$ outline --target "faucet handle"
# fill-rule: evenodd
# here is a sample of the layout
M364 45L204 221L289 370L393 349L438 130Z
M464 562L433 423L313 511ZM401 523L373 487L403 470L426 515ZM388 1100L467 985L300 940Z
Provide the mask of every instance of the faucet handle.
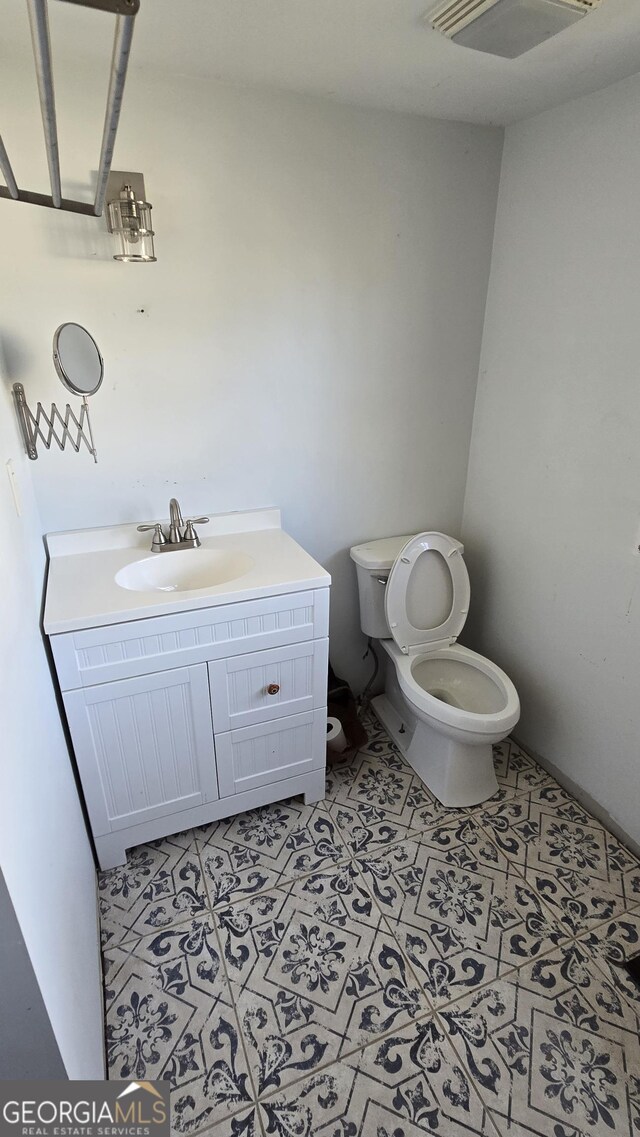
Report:
M137 525L137 530L141 532L154 530L154 535L152 543L152 549L166 544L167 542L161 523L154 523L150 524Z
M209 522L210 518L203 516L201 517L193 518L186 522L187 525L202 524Z
M184 542L193 542L196 547L199 547L200 541L197 533L194 527L194 522L201 523L207 522L208 518L198 518L186 520L183 538Z

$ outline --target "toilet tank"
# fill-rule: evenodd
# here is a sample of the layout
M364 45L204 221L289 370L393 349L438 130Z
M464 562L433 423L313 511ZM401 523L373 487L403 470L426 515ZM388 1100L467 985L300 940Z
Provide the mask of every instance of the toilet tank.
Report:
M350 549L350 556L356 565L359 594L361 629L366 636L378 639L392 638L386 617L384 602L386 580L400 551L413 535L407 535L376 540L355 546Z

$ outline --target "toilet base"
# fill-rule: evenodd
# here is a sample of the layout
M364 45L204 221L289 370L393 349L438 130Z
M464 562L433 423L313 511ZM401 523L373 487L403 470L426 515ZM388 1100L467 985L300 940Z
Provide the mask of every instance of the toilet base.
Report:
M432 728L426 723L419 720L406 756L409 763L428 788L443 805L450 807L465 807L475 805L485 801L498 791L498 785L493 764L493 753L491 744L467 745L450 738Z
M411 713L402 699L402 715L395 703L400 689L389 692L397 697L392 700L385 694L372 699L373 709L410 765L434 796L446 807L465 807L481 804L498 791L498 785L493 763L492 745L488 743L469 745L456 741L437 731Z
M415 720L399 713L397 707L385 693L375 697L371 701L371 705L376 715L383 725L387 732L402 754L406 759L415 727Z

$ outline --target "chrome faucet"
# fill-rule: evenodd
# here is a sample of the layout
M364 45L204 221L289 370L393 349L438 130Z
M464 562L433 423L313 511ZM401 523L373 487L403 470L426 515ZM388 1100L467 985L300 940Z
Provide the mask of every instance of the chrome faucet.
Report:
M169 505L170 522L169 537L169 543L174 544L181 542L182 538L183 520L180 506L176 498L171 498Z
M168 538L160 522L149 524L140 525L136 528L141 532L153 530L154 534L151 547L151 552L164 552L182 549L190 549L199 547L201 543L194 525L209 522L209 517L201 517L184 521L179 503L176 498L171 498L169 505L170 524Z

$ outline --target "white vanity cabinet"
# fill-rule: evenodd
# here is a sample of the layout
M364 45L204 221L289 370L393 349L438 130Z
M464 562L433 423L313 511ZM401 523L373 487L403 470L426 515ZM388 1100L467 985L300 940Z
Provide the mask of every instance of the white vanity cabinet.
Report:
M50 635L50 641L100 865L105 869L125 862L127 849L141 843L302 792L308 802L324 797L328 647L328 586Z

